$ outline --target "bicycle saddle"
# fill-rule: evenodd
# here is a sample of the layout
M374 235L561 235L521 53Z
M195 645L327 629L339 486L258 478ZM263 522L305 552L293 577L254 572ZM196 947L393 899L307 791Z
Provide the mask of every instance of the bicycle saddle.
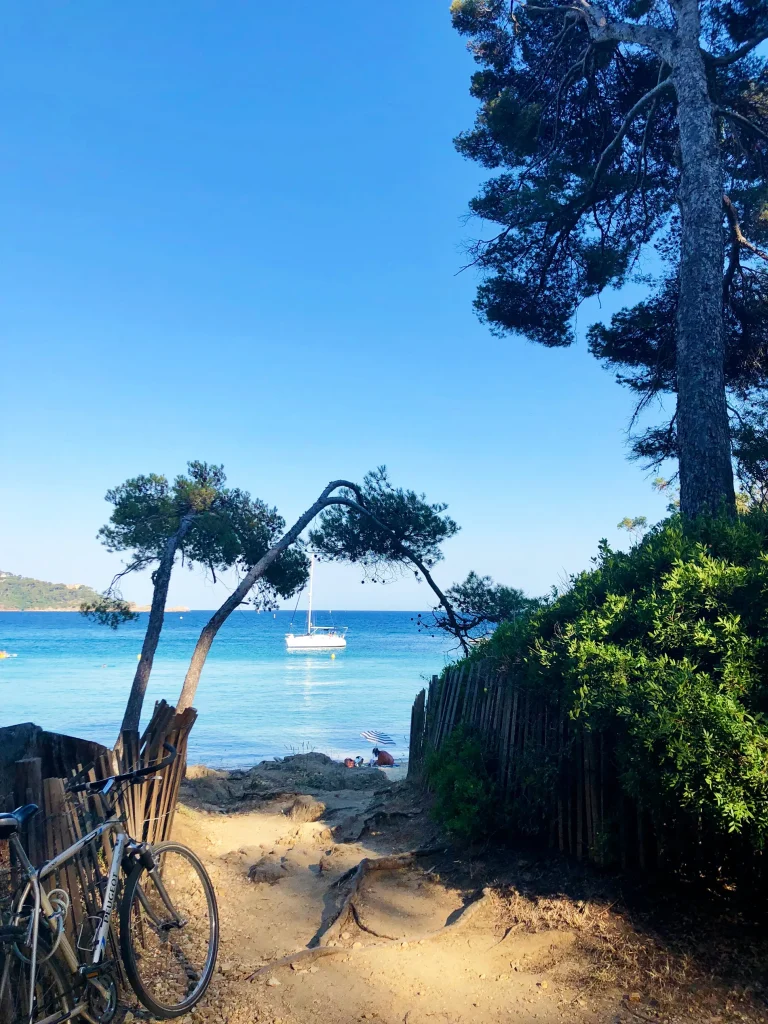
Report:
M39 810L38 805L34 804L27 804L9 813L0 813L0 840L6 840L21 829Z

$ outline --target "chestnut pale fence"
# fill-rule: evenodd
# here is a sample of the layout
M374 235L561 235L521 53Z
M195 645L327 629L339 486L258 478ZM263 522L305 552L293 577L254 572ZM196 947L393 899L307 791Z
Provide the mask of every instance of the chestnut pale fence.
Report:
M114 750L96 743L43 730L30 723L0 729L0 810L10 810L25 803L36 803L41 811L28 822L23 840L34 864L39 864L62 852L105 817L101 797L67 793L66 782L76 775L94 780L160 761L165 754L163 743L174 744L179 754L173 764L125 791L119 810L124 817L128 831L134 838L156 843L170 836L179 789L185 771L188 736L197 715L193 708L179 714L163 700L158 703L144 733L123 733ZM64 888L70 896L70 912L67 916L67 927L74 941L87 941L90 923L98 918L107 871L108 851L101 846L105 839L90 844L45 884L50 888ZM0 908L11 899L19 884L18 866L10 862L8 844L0 844Z
M492 660L479 660L452 665L417 695L412 711L408 778L429 786L428 762L431 755L439 758L449 737L460 725L480 740L502 820L512 833L528 835L580 860L646 872L659 869L691 875L731 875L766 880L765 856L739 837L725 835L682 807L659 811L659 801L649 800L646 806L629 796L621 784L621 770L616 754L618 735L607 730L592 730L588 721L572 718L561 694L535 688L511 671L502 671Z

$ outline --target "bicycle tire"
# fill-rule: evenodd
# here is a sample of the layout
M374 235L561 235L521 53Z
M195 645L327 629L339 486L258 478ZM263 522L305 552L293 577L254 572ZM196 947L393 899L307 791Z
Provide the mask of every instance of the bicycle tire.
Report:
M33 1020L41 1020L51 1015L68 1013L73 1007L72 992L73 977L54 954L37 965L33 1015ZM6 963L9 971L8 980L0 998L0 1024L29 1024L28 996L29 974L29 963L19 958L10 945L3 944L0 948L0 985L5 975ZM40 952L45 956L50 948L46 940L41 935L38 942Z
M158 1018L169 1019L186 1013L199 1002L209 985L215 969L219 938L218 910L212 883L201 861L190 849L172 840L156 844L152 849L161 878L175 910L184 922L181 926L170 922L168 905L148 870L140 863L133 869L127 880L120 908L120 937L121 955L131 987L145 1007Z

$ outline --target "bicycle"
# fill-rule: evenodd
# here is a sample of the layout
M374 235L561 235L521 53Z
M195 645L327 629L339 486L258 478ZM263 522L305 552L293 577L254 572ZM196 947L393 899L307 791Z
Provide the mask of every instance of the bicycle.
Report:
M102 797L106 819L74 844L37 868L30 861L18 834L39 810L34 803L0 815L0 840L8 840L23 880L13 901L7 921L0 919L0 1023L5 1024L61 1024L78 1016L92 1024L108 1024L117 1010L118 995L113 962L107 958L107 942L119 901L119 951L130 986L142 1003L154 1016L165 1020L187 1013L205 994L215 969L219 937L218 912L214 890L204 866L191 850L172 840L153 845L131 839L115 806L123 790L171 764L177 755L173 745L163 744L169 755L156 764L95 781L70 780L65 789ZM113 839L99 915L85 919L74 949L64 930L71 897L62 889L47 890L41 884L86 847L106 836ZM83 936L86 920L94 934ZM125 883L118 902L121 875ZM82 963L76 951L86 953Z

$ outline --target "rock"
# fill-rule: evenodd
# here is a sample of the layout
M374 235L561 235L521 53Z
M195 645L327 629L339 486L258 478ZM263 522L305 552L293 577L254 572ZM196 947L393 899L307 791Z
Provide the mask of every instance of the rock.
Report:
M277 987L281 985L281 983L278 979L271 975L265 984L269 987Z
M350 939L349 938L351 937L349 931L345 931L341 933L341 939L345 941Z
M320 968L316 965L312 965L309 969L309 973L314 974L318 972Z
M545 990L548 988L548 984L546 980L544 980L538 983L537 983L539 988Z
M310 822L315 821L322 817L326 810L325 804L311 796L307 795L298 795L289 808L287 813L293 821L302 822Z
M629 993L628 997L627 997L630 1002L637 1003L641 1002L641 996L639 992L634 991L634 992Z
M277 854L272 853L264 856L248 869L248 877L251 882L274 884L293 872L294 868L284 857L280 858Z
M363 948L363 944L359 941L355 941L352 946L353 949L359 949Z
M187 765L184 776L186 780L194 780L208 778L223 778L225 779L229 777L229 772L217 770L201 764L194 765Z

